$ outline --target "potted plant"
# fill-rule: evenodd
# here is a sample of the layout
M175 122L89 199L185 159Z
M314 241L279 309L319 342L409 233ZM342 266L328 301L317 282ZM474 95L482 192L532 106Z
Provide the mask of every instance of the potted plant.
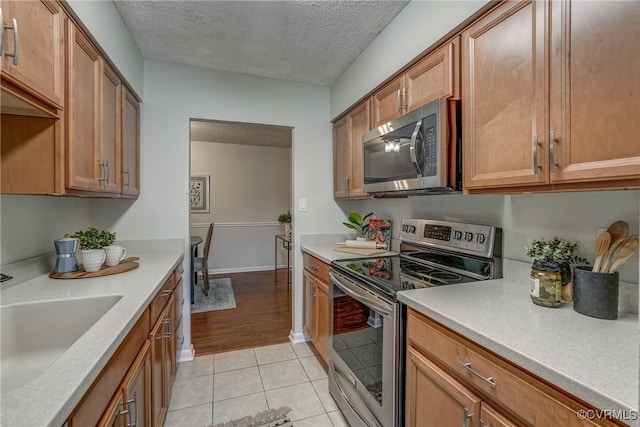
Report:
M78 238L80 245L80 259L84 269L88 272L98 271L105 260L105 252L102 248L113 244L117 233L106 230L99 230L93 226L86 229L77 231L69 237Z
M368 220L365 224L365 222L368 218L373 215L373 212L369 213L364 216L357 212L350 212L347 218L348 222L342 222L346 227L352 229L356 231L357 239L360 240L365 240L368 228Z
M531 275L531 297L534 303L551 307L557 307L560 303L561 286L567 285L571 280L571 265L579 263L589 264L588 260L575 254L579 243L555 236L550 239L532 239L526 248L526 255L533 259Z
M291 228L292 216L289 210L285 213L281 213L278 217L277 219L279 223L284 225L285 231L285 236L286 234L288 240L291 240Z

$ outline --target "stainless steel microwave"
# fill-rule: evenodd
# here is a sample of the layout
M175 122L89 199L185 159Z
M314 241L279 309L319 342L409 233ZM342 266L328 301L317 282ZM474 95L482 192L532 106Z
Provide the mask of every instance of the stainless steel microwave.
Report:
M396 194L438 194L462 191L462 173L460 115L460 102L453 100L436 100L370 131L363 135L364 191L375 195Z

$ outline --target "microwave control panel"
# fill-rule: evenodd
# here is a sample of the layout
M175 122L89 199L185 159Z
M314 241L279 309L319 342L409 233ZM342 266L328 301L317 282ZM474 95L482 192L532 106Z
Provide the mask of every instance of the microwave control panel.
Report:
M422 171L422 176L434 176L437 174L438 160L437 128L437 127L437 116L433 114L424 118L422 126L423 132L423 157L424 161Z

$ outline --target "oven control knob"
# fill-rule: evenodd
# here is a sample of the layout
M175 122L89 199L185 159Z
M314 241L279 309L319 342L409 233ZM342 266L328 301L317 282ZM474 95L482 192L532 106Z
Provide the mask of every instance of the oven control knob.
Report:
M456 240L462 240L462 232L458 230L454 230L453 233L453 239Z
M464 232L465 240L470 242L473 241L473 233L469 232Z
M483 244L485 242L486 238L485 234L483 233L477 233L476 241L480 244Z

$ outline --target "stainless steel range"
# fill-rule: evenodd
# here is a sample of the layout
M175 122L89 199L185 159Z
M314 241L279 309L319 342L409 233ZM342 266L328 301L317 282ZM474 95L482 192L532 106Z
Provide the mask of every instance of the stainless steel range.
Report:
M397 292L408 289L460 284L468 286L474 282L502 277L502 229L493 226L418 219L403 219L401 223L400 256L340 260L331 262L330 279L330 362L329 391L352 426L403 426L405 323L406 307L397 301Z

